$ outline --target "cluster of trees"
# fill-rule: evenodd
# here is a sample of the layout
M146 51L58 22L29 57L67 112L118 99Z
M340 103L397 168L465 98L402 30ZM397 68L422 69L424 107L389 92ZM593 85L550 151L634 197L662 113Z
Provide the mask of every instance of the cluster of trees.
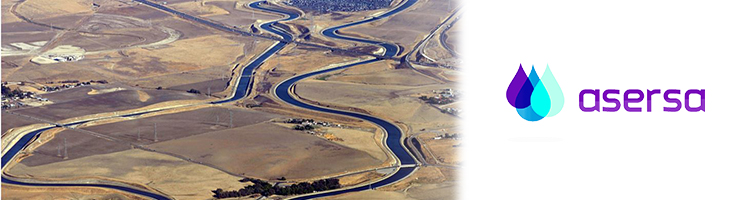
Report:
M11 89L10 88L5 86L5 85L0 86L2 87L1 92L3 97L7 97L11 91Z
M287 120L287 123L290 123L301 124L305 122L307 122L311 123L316 122L312 119L307 119L295 118L291 118Z
M95 83L106 84L109 82L105 80L91 80L87 82L81 82L87 85L92 84L90 83ZM77 80L64 80L62 81L58 81L58 83L78 83L81 81ZM53 84L56 82L50 81L49 81L45 83L48 84Z
M447 133L445 134L441 137L450 139L457 138L459 137L458 133L450 134Z
M198 90L194 89L191 89L186 92L191 93L200 94L202 93Z
M21 90L17 88L13 90L12 90L8 87L3 85L2 88L2 96L7 98L16 97L20 98L21 99L28 97L29 97L33 94L30 92L24 92Z
M430 104L434 104L443 105L445 104L452 103L454 100L450 98L432 97L422 96L418 98Z
M295 125L294 128L296 130L311 130L315 128L314 126L309 124L304 124L306 125Z
M315 181L311 183L305 182L294 184L286 187L274 186L267 182L257 179L246 178L239 181L244 182L252 182L253 184L238 190L228 191L224 191L221 189L212 190L215 198L231 198L247 196L258 194L263 196L280 195L294 195L310 193L317 191L322 191L340 188L341 186L338 179L332 178Z
M322 75L315 78L317 80L321 80L325 81L326 80L333 75L329 74L325 74L327 75Z
M294 195L310 193L317 191L322 191L340 188L341 186L338 179L333 178L329 179L318 180L311 183L305 182L294 184L290 186L286 187L280 188L276 191L276 194L281 195Z

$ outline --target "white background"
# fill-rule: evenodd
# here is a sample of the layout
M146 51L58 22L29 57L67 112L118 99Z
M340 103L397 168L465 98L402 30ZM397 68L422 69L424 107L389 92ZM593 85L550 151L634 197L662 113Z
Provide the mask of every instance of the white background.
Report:
M750 76L750 4L746 1L706 2L660 1L464 1L466 12L460 20L462 39L461 43L464 99L462 170L461 199L750 199L750 125L748 116ZM583 89L621 89L621 94L627 89L681 89L683 93L688 89L706 89L706 112L691 113L685 110L675 113L662 112L664 101L661 95L654 95L653 112L629 113L622 108L618 113L584 113L578 107L578 93ZM565 95L565 108L556 116L533 123L523 120L506 100L505 93L520 63L528 73L535 64L540 77L548 63ZM698 98L691 98L691 104L697 106ZM645 101L637 105L645 108Z

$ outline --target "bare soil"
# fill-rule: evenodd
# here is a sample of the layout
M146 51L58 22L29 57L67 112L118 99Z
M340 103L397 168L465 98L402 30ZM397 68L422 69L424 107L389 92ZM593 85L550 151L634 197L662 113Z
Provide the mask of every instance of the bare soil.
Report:
M220 8L228 12L228 14L222 15L218 15L206 16L206 17L215 21L218 21L228 25L235 26L245 26L249 24L253 23L259 20L261 21L277 19L283 17L276 13L270 13L260 10L253 10L247 7L247 2L225 1L213 1L211 2L206 2L206 5L212 5ZM254 14L255 18L252 18Z
M352 107L366 110L373 115L400 122L407 124L412 130L454 127L457 123L457 118L444 113L435 108L424 103L415 95L421 93L430 92L431 90L448 88L451 86L440 84L435 85L417 86L371 85L331 81L305 80L297 84L295 92L301 97L323 104L329 104L342 107ZM334 91L330 88L336 88Z
M425 152L426 159L429 161L433 159L431 155L434 155L436 160L440 162L439 164L454 165L460 164L459 149L461 143L460 140L448 139L445 138L437 140L433 139L435 137L439 135L443 135L443 133L435 133L433 134L422 134L419 136L422 142L423 140L422 148L427 148L432 154Z
M97 188L75 187L58 188L50 187L30 187L2 184L2 199L21 200L38 200L61 199L96 199L119 200L135 199L139 200L148 198L135 195L122 193L117 191Z
M76 14L86 15L94 12L91 8L91 4L84 0L27 0L18 5L16 10L19 14L23 15L28 18L35 19L44 19L59 16L68 16Z
M407 86L419 86L439 84L439 82L423 75L411 69L394 69L396 64L392 62L377 62L364 65L358 66L345 70L339 73L333 73L335 74L326 80L366 84L369 85L384 85Z
M42 123L41 122L24 117L7 113L3 113L1 116L2 120L0 120L2 123L1 128L3 133L12 128L14 128L29 125L38 123Z
M97 178L102 177L142 185L156 189L178 199L210 199L212 195L211 190L218 188L223 188L235 190L246 185L238 181L240 177L232 176L213 168L189 162L166 155L135 149L113 153L96 155L77 159L71 159L61 162L32 167L19 164L7 171L14 176L30 176L41 179L56 179L73 180L81 178Z
M211 92L213 93L217 93L222 91L226 89L227 88L229 79L213 79L211 80L194 83L169 87L168 89L172 90L183 91L187 91L191 89L195 89L200 91L205 94L207 94L209 90L209 87Z
M157 149L182 155L198 161L212 164L232 172L248 176L266 179L273 179L284 176L288 179L312 179L316 177L360 169L381 164L377 159L362 151L331 142L321 138L270 123L262 123L233 129L213 132L160 143L151 146ZM183 148L188 146L192 148Z
M421 1L406 10L388 18L387 21L378 21L365 25L357 26L341 30L341 32L351 32L360 34L370 36L379 40L394 42L399 45L407 48L403 52L409 52L413 46L439 24L445 17L449 16L452 9L458 3L454 3L449 8L448 0L431 0L427 1Z
M69 159L79 158L88 156L122 151L131 148L129 143L145 145L157 143L154 139L154 124L156 124L158 142L173 140L194 135L202 134L229 128L229 110L221 107L213 107L178 113L161 115L131 120L85 127L83 129L110 136L120 139L122 141L110 141L72 130L66 130L56 134L56 136L34 151L38 156L31 157L34 159L24 159L23 163L29 166L34 166L63 161L57 154L58 147L63 145L63 139L67 139ZM245 110L232 110L233 117L232 122L235 127L259 123L280 116L271 114ZM137 140L139 130L141 135L141 140ZM215 123L218 115L220 123Z
M158 103L177 100L197 100L206 99L207 97L203 95L189 93L185 92L164 90L142 90L150 96L147 101L141 101L137 90L121 90L115 92L86 96L86 97L39 107L27 108L14 110L14 112L50 120L59 120L92 114L128 110L142 107Z
M133 17L145 20L153 20L155 21L159 19L171 17L171 15L159 10L153 8L149 6L118 6L116 7L109 7L104 9L100 9L97 13L117 15L121 15Z

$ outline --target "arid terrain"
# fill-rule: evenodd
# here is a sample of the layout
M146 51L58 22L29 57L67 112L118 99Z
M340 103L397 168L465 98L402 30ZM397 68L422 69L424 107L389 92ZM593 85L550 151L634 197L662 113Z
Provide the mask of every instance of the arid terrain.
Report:
M342 29L337 34L398 45L400 51L394 57L310 77L295 83L290 91L293 97L307 104L365 114L395 124L403 133L404 147L418 159L416 166L402 166L385 141L388 133L379 125L354 117L311 110L291 105L275 93L281 82L300 75L368 60L387 51L382 46L326 36L321 33L324 29L377 16L404 4L407 0L394 0L374 6L364 4L327 10L311 0L294 1L310 6L296 7L288 2L273 0L261 3L263 7L280 12L257 9L247 5L256 1L212 0L119 1L115 0L11 0L2 2L2 73L3 97L2 128L3 155L16 156L3 166L4 177L27 182L84 184L93 180L111 185L118 185L174 199L208 199L225 198L215 191L229 191L256 186L255 180L266 181L279 188L290 187L297 183L336 179L335 187L356 187L385 179L402 167L416 167L416 171L402 180L368 191L332 196L324 199L454 199L460 142L457 121L460 115L459 93L456 89L456 32L450 17L459 7L458 3L445 0L420 0L404 10L381 20ZM23 186L3 182L3 199L150 199L142 195L104 187L63 186L55 187ZM281 36L260 27L265 23L272 23L275 29L292 35L293 39L277 51L271 48L280 44ZM274 200L290 196L275 194L256 193L243 198L266 196ZM239 93L240 84L248 84L248 93L234 100L225 102ZM27 140L23 136L45 127L50 128ZM300 18L277 22L289 15L282 12L298 13ZM399 58L416 51L404 64ZM15 144L25 146L15 153L10 147Z
M60 199L106 199L115 200L138 199L146 199L139 196L101 189L91 188L64 188L66 189L54 188L27 187L8 185L3 185L2 188L3 193L2 196L3 199L24 200L28 199L33 200Z

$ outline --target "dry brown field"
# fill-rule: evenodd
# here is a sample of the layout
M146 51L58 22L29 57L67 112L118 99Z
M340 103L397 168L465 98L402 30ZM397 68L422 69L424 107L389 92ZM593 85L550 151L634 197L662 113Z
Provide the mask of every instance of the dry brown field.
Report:
M366 169L381 165L385 160L385 155L376 143L375 135L369 132L353 130L328 130L345 141L335 142L267 122L263 122L273 118L282 119L279 115L270 114L242 109L232 109L233 117L232 124L234 128L229 128L229 111L222 107L212 107L191 111L160 115L132 120L88 126L84 125L82 129L114 137L120 141L111 141L77 131L57 129L45 132L38 140L44 145L40 145L19 163L11 168L10 173L19 176L33 176L39 178L67 178L99 176L125 181L146 184L150 178L137 176L144 172L132 165L143 165L144 161L130 160L121 157L139 152L139 159L152 158L151 154L174 158L169 156L133 149L128 143L141 144L158 151L179 155L198 163L205 163L233 173L266 179L272 179L284 176L291 180L307 180L354 171ZM161 184L149 185L173 195L181 196L179 190L168 192L166 188L177 187L181 188L190 187L188 182L173 179L163 180ZM67 143L69 159L64 159L56 154L64 139ZM221 184L216 183L201 185L195 187L232 189L225 183ZM167 169L175 166L156 162L146 162L149 166ZM153 140L153 123L157 123L158 143ZM124 162L133 163L120 166L100 162L120 163ZM76 169L86 169L85 172L70 173ZM138 130L141 130L141 140L138 140ZM220 123L215 123L218 115ZM133 167L126 171L124 167Z
M349 28L341 30L342 33L350 33L383 41L387 41L395 43L405 48L403 52L409 52L417 42L427 35L437 25L448 16L452 10L458 4L454 3L449 7L448 0L429 0L418 2L411 7L383 21L378 21L368 24Z
M327 175L362 169L381 164L379 160L362 151L331 142L321 138L270 123L261 123L227 130L223 130L160 143L151 146L157 149L186 156L200 162L209 163L238 174L266 179L275 179L283 176L292 180L305 180ZM189 146L194 148L183 148Z
M456 126L456 118L447 114L443 113L437 109L422 102L414 95L422 93L428 93L432 90L439 89L451 88L451 85L437 84L418 86L382 85L377 85L332 81L322 81L321 80L304 80L298 84L295 91L301 97L310 101L318 102L324 104L342 107L352 107L363 109L376 116L407 124L411 130L443 128L448 128ZM392 73L393 76L401 76L405 73ZM334 91L330 88L336 88Z
M461 23L459 22L454 23L452 28L448 29L448 31L443 31L448 27L446 26L442 27L430 40L426 41L423 48L421 52L414 52L416 53L420 53L424 56L417 61L427 63L432 63L456 67L460 67L459 59L450 52L448 48L458 52L458 47L457 43L459 31L457 31L461 28L456 27ZM416 61L417 57L416 56L411 58ZM450 20L456 20L455 18ZM447 22L451 23L452 21Z
M369 85L383 85L406 86L421 86L441 84L442 83L430 77L425 76L411 69L395 69L395 66L399 63L394 61L380 61L343 70L333 76L330 76L327 80L344 82L357 83Z
M1 116L2 120L0 120L2 123L1 128L2 126L2 133L5 133L8 129L19 127L33 124L40 123L40 122L24 117L16 115L5 113L4 112Z
M20 19L11 13L10 12L11 7L19 1L20 0L5 0L7 1L2 1L0 4L0 9L2 9L2 11L1 20L3 24L21 21L21 19ZM2 28L5 29L5 27Z
M426 159L429 161L427 162L437 160L439 163L436 164L451 165L457 165L460 163L459 150L461 144L460 140L442 138L437 140L433 139L435 137L439 135L443 135L443 133L433 133L431 134L423 134L419 135L420 141L425 142L421 144L421 145L425 153Z
M218 188L235 189L242 188L245 184L238 182L241 178L229 175L216 169L178 159L171 156L135 149L128 150L105 154L96 155L75 159L70 159L60 162L31 167L21 163L8 170L11 175L22 177L33 177L39 179L64 180L73 180L81 178L104 178L138 184L159 190L178 199L208 199L213 194L209 191Z
M406 200L449 200L457 198L457 180L455 176L455 170L445 168L427 167L421 167L416 172L406 179L391 185L373 190L344 194L322 199L333 200L364 199L383 199Z
M28 187L2 184L2 199L21 200L43 200L66 199L96 199L119 200L133 199L134 200L145 200L145 197L134 195L111 190L95 188L76 187L74 188L60 188L38 187Z
M247 30L251 24L256 23L256 27L258 26L257 22L277 19L283 17L280 15L258 10L254 11L247 7L246 4L253 1L239 1L217 0L210 0L208 1L187 1L169 5L174 9L193 15L197 15L209 20L233 27L235 26Z
M334 141L337 143L355 149L361 150L367 153L371 156L381 161L385 161L388 157L384 149L375 142L380 140L380 138L376 138L381 135L366 131L353 129L333 128L323 128L323 131L331 134L338 138L342 139L344 141Z
M98 2L104 4L105 8L97 10L97 13L115 15L120 15L132 17L144 20L159 21L157 20L161 19L171 18L171 15L161 11L152 8L148 6L137 6L133 5L129 2L125 3L116 1L105 1L101 2ZM119 3L113 6L111 5L109 6L105 3Z
M53 104L37 107L31 107L11 110L14 112L22 114L55 121L64 119L93 114L128 110L164 102L178 100L202 100L208 98L204 95L194 94L183 91L157 90L121 90L102 94L88 95L81 95L83 98L77 98L66 101L57 102Z
M41 165L63 161L57 154L58 147L63 145L63 140L67 140L70 159L78 158L121 151L131 148L129 143L144 145L154 144L154 124L156 124L158 142L162 142L225 129L229 129L229 109L220 107L207 108L183 112L146 117L130 120L104 124L89 125L85 124L82 129L114 137L121 141L111 141L89 135L89 134L72 130L65 130L58 133L43 145L34 150L35 156L24 159L22 163L31 166ZM232 123L235 127L239 127L258 123L279 117L278 115L240 109L232 109ZM138 131L141 131L141 140L138 140ZM218 115L219 122L215 123Z
M151 88L158 87L180 89L191 87L201 90L211 87L213 93L219 93L227 88L215 80L222 79L227 82L235 69L271 45L271 41L260 39L254 42L242 37L218 31L212 28L186 21L150 7L132 2L101 2L101 7L92 9L89 1L65 1L60 12L51 10L52 6L39 6L44 2L37 0L29 0L22 3L11 1L3 1L3 18L9 21L3 21L3 50L16 48L11 43L19 43L26 46L40 44L36 49L24 50L18 49L14 56L3 56L2 77L4 81L24 81L42 83L50 81L71 80L105 80L124 83L131 86ZM60 45L71 45L85 49L85 58L76 62L67 62L39 65L28 61L37 54ZM18 14L36 22L58 26L69 28L69 30L56 30L22 21L11 12L11 8L19 10ZM45 14L45 18L33 17L37 14ZM226 8L225 3L215 2ZM247 8L239 7L238 12Z
M81 16L93 13L93 11L89 2L84 0L26 0L15 10L20 14L31 19L47 19L60 16L81 15Z

